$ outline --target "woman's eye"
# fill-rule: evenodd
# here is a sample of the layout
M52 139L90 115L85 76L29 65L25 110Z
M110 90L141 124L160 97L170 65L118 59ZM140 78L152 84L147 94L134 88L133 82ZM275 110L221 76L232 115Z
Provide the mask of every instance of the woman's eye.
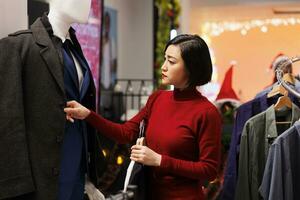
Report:
M171 60L168 60L170 64L175 64L175 62Z

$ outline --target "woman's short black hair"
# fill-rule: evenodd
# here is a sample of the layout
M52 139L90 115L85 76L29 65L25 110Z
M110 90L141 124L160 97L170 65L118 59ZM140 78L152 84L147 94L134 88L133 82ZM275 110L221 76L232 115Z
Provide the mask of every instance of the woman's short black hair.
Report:
M165 51L171 45L179 46L184 63L189 76L189 86L198 86L203 85L210 82L212 74L212 64L210 55L209 50L207 45L203 39L197 35L186 34L182 34L177 36L168 42L165 48Z

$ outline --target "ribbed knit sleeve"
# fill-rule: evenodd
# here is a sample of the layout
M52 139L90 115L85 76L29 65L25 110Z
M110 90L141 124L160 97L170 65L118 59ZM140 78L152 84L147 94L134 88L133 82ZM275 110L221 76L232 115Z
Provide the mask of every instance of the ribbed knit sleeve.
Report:
M119 143L123 143L123 144L131 142L135 139L137 138L139 131L139 123L144 119L148 118L148 113L150 113L151 107L152 104L155 98L158 94L158 92L154 92L149 98L147 102L145 107L141 109L137 115L136 115L131 119L123 124L115 123L106 119L92 111L91 111L90 115L85 119L89 123L99 131L99 133L104 135L111 139L115 140Z

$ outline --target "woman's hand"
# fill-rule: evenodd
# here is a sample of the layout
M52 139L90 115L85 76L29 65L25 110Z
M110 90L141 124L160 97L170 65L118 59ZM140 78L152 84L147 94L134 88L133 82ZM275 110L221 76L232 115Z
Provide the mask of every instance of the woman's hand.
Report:
M83 106L79 103L75 101L69 101L68 103L67 101L67 106L68 107L64 108L64 113L65 111L67 115L66 116L67 120L74 122L74 119L84 119L90 114L90 110Z
M137 142L137 144L131 147L131 154L130 159L137 162L141 163L145 165L152 166L160 166L161 160L161 155L155 152L146 146L143 145L144 143L143 139L138 139Z

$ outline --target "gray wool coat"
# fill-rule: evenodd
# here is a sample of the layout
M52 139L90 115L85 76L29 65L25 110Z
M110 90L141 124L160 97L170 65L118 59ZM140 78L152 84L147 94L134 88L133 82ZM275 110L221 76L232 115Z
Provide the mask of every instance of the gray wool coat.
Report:
M63 64L61 52L57 47L60 42L51 39L40 18L31 26L30 30L20 31L0 40L0 199L28 194L16 199L45 200L52 200L57 199L58 181L60 161L60 154L63 138L65 122L65 114L63 110L66 104L64 88L63 71ZM98 147L98 139L96 134L91 127L87 128L94 133L89 135L89 143L90 147L89 160L89 176L96 186L102 173L97 169L96 165L101 165L102 160L101 151ZM92 82L88 92L90 100L94 103L90 106L90 110L95 108L95 90L94 85Z

